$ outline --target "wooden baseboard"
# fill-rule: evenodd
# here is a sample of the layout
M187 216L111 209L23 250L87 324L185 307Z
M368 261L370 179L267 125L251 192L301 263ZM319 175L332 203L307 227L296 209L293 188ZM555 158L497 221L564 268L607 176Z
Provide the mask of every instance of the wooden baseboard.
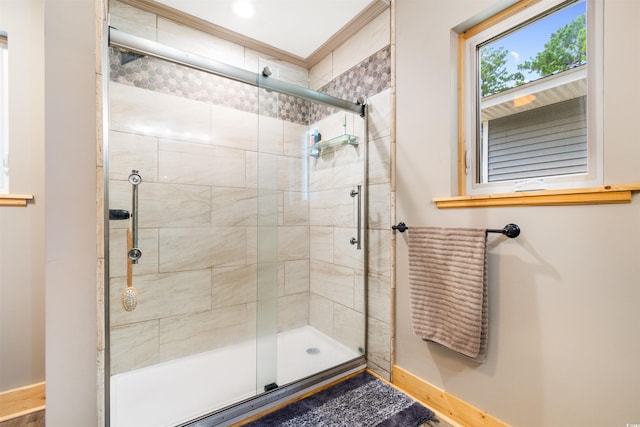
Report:
M503 422L483 411L427 382L394 364L392 371L393 384L411 396L436 412L442 413L453 421L464 426L475 427L509 427L509 425Z
M0 422L2 422L45 409L45 382L35 384L7 391L0 393Z

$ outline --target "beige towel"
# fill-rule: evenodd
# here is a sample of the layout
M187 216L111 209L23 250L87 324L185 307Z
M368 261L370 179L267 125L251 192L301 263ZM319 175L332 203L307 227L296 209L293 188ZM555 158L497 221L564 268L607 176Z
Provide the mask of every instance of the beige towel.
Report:
M413 326L415 333L424 339L436 342L481 362L485 360L487 344L488 322L486 250L486 229L467 228L413 227L408 230L409 254L409 281Z

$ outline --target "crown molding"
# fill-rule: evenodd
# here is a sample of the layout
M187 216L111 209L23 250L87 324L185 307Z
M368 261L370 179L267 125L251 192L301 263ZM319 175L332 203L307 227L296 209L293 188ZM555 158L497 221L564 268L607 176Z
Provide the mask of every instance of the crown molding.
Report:
M378 0L372 3L365 9L350 21L339 31L308 57L303 58L257 40L227 29L202 19L151 0L120 0L121 3L131 6L158 16L234 43L241 45L278 60L282 60L308 69L320 62L325 56L342 44L389 7L389 0Z
M333 36L306 58L308 68L315 66L331 52L348 40L389 7L389 0L377 0L371 4L349 22Z

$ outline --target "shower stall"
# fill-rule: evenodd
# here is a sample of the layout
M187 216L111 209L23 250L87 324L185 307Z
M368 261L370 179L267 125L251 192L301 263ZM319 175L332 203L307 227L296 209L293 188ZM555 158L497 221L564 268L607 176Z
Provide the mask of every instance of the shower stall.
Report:
M366 351L367 267L366 219L367 215L367 112L365 99L344 100L279 80L277 68L262 67L255 73L186 53L110 29L108 92L108 129L104 147L105 215L110 216L105 234L108 257L106 268L107 344L106 416L110 426L217 425L317 383L364 367Z

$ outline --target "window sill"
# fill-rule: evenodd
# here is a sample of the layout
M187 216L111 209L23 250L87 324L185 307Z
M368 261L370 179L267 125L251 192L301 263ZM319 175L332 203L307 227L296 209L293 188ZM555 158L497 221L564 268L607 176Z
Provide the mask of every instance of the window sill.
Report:
M467 196L439 197L432 199L439 209L454 208L495 207L516 206L545 206L607 204L631 203L631 192L640 191L640 184L632 184L578 189L536 191L511 193Z
M34 199L34 195L14 194L0 194L0 206L27 206L27 202Z

